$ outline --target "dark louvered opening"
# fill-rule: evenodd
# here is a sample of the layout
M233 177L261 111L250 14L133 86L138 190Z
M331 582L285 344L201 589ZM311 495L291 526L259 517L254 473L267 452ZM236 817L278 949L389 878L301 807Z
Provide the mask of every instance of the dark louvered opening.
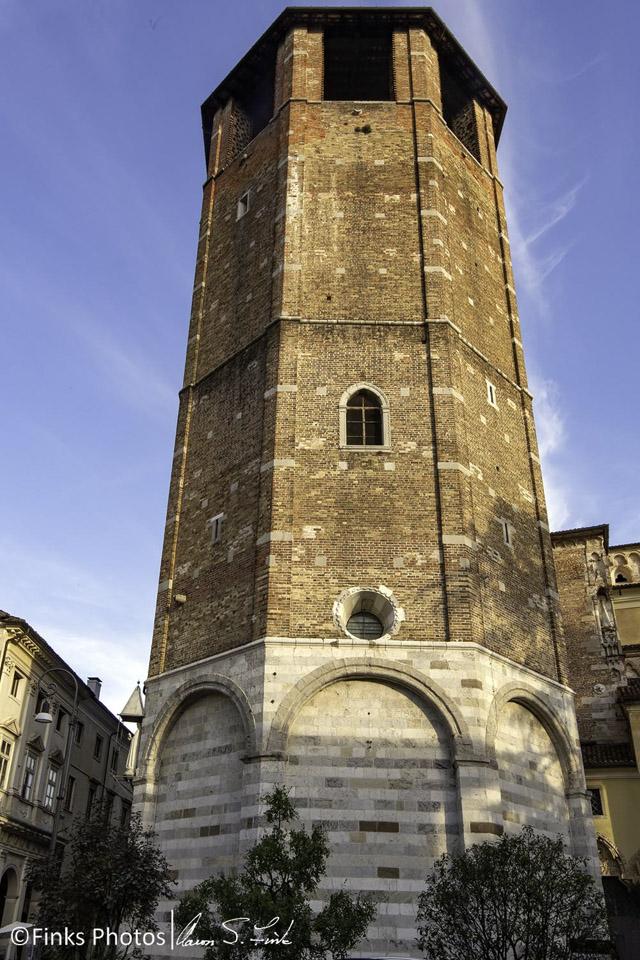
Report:
M324 100L385 101L394 99L392 59L392 36L390 30L373 30L368 26L343 26L326 29L324 35Z

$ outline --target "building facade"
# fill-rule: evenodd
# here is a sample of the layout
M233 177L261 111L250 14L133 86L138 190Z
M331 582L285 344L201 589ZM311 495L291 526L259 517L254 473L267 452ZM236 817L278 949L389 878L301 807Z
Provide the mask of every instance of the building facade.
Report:
M193 299L136 784L137 806L159 837L183 892L215 871L234 867L259 830L260 798L274 782L289 785L304 822L325 824L332 850L325 886L371 891L380 906L368 950L412 953L416 899L435 857L531 824L546 835L563 835L573 853L597 860L567 664L529 389L527 385L496 149L506 106L432 10L426 8L287 9L202 106L207 166Z
M569 660L570 682L576 692L576 711L607 903L616 930L620 957L631 960L640 954L640 544L609 545L609 526L602 525L552 533L552 538Z
M12 922L32 920L32 897L26 874L29 859L49 855L57 799L60 795L67 738L72 737L69 771L63 797L58 838L63 843L70 825L76 817L89 816L102 804L110 816L126 822L131 808L132 796L131 780L124 777L131 733L100 701L100 681L93 677L86 683L75 674L78 685L77 723L70 730L75 690L70 668L26 621L0 611L0 928ZM53 722L45 724L34 720L43 703L43 694L52 682L56 685L55 696L49 701ZM16 948L3 940L4 957L14 956Z

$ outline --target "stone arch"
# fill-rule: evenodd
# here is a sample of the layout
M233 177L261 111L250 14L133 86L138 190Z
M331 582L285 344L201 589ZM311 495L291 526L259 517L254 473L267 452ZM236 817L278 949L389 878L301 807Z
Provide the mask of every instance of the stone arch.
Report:
M154 778L157 772L163 744L179 717L190 704L203 697L216 693L226 696L234 703L241 717L247 741L247 755L256 754L256 737L255 720L248 698L242 689L233 681L222 675L211 675L206 678L187 681L177 688L167 701L156 719L145 753L144 762L149 777Z
M389 402L386 396L380 388L368 382L358 382L348 387L340 397L339 405L341 408L346 406L351 396L362 390L366 390L376 395L380 401L383 408L389 409Z
M618 849L614 843L600 833L596 834L597 847L602 876L613 877L622 877L624 871L623 862Z
M613 562L614 566L612 572L612 579L614 584L620 582L631 582L633 579L633 573L629 565L628 558L622 554L616 554L613 558Z
M486 750L488 758L496 764L496 739L498 731L499 716L502 709L508 702L515 702L530 711L543 726L554 746L562 769L566 793L583 787L582 776L582 769L572 748L569 739L554 715L552 707L544 700L533 686L520 682L506 683L495 695L489 711L486 730Z
M379 909L377 923L381 940L392 938L410 942L415 933L411 916L403 915L401 905L409 902L437 858L458 849L462 832L459 782L456 767L459 743L469 733L456 707L439 687L406 664L362 657L330 662L307 676L286 696L274 721L271 743L286 749L283 759L284 781L298 805L300 819L309 827L321 823L328 834L332 854L317 895L324 903L330 891L346 886L348 890L370 892Z
M631 552L629 555L628 560L634 574L634 579L640 578L640 554L637 552Z
M6 925L16 918L14 916L16 906L19 896L19 881L17 869L12 864L4 870L0 879L0 925Z
M273 719L267 745L267 752L273 754L284 753L290 728L296 716L306 701L324 688L344 680L354 679L377 680L409 691L423 700L436 711L447 729L454 746L454 753L459 743L469 744L471 739L467 724L459 708L440 686L413 668L399 662L370 658L349 658L325 664L301 679L284 697Z
M255 748L255 724L246 696L240 688L226 677L215 675L184 682L171 696L158 717L146 754L146 776L148 787L147 823L157 832L159 843L177 877L177 896L210 876L216 869L231 870L237 869L245 766L244 760ZM164 900L159 906L160 911L170 904Z

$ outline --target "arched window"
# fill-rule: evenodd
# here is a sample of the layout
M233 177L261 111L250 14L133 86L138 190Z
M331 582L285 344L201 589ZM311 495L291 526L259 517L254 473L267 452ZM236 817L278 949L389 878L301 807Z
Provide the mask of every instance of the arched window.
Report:
M369 391L361 390L350 397L347 406L346 426L347 430L347 445L374 445L378 446L382 445L382 410L379 398Z
M377 388L361 383L352 386L343 396L340 403L340 446L358 449L389 449L389 410L387 401Z

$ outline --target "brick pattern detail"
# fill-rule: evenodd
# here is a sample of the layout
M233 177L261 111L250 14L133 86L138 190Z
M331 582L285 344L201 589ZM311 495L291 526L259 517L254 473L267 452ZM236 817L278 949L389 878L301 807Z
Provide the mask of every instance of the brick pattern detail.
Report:
M250 119L237 101L234 101L233 108L230 119L230 130L228 151L226 159L228 164L237 156L252 139L252 125Z
M452 123L452 130L456 136L475 157L479 157L479 142L478 131L474 101L469 101L457 114Z

